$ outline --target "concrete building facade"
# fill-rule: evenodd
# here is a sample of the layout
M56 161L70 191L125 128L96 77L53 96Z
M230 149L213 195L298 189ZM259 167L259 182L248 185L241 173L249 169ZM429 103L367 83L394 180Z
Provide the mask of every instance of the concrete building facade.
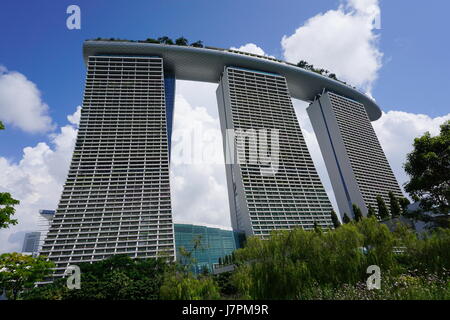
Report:
M307 109L312 124L322 153L333 188L341 216L345 213L352 217L352 204L359 206L365 215L370 204L375 210L377 206L376 196L381 196L389 207L389 200L388 193L392 192L396 197L403 197L402 192L379 142L363 104L332 92L323 92Z
M226 130L241 130L251 139L258 140L258 144L251 146L249 141L240 146L235 143L238 138L235 133L234 141L224 141L224 153L232 152L226 148L227 144L236 144L234 154L229 157L236 161L226 164L226 172L232 225L235 230L244 230L247 236L251 235L268 236L272 230L300 227L307 229L313 228L315 223L325 228L332 226L330 215L332 207L315 168L303 137L292 103L285 78L276 74L234 67L226 67L217 90L217 95L222 132L226 139ZM272 163L263 164L259 158L254 162L249 161L251 156L259 157L261 133L269 135L272 130L277 130L278 134L279 149L273 174L262 174L262 170L267 166L272 166ZM246 158L240 161L238 153L245 154ZM270 137L266 137L265 143L271 141ZM271 155L273 150L266 150Z
M162 57L141 57L97 55L89 57L83 105L77 139L70 168L61 198L41 252L57 264L56 274L62 274L68 265L101 260L116 254L124 254L138 258L146 258L164 254L173 259L175 255L169 180L169 168L168 127L171 127L173 103L174 78L164 76ZM173 97L168 105L165 97Z

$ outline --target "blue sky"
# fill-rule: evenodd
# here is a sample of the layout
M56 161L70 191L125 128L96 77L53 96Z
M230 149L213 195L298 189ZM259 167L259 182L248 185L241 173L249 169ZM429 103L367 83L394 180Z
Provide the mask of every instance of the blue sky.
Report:
M366 0L228 0L224 1L202 0L143 0L123 1L113 0L67 1L63 0L15 1L3 0L0 5L0 119L7 125L7 130L0 132L0 192L8 191L21 201L16 214L20 224L0 232L0 252L20 249L24 232L36 230L37 210L56 208L67 172L76 135L77 108L82 102L85 72L82 54L83 40L100 37L111 38L142 39L166 35L173 38L183 36L192 41L201 40L207 45L225 48L233 47L297 62L302 58L336 73L341 78L370 92L385 113L373 125L400 185L407 179L402 166L413 139L429 129L435 135L441 123L450 116L447 94L450 90L450 40L448 36L450 1ZM172 165L171 186L174 220L229 226L228 203L223 165ZM177 97L175 103L175 129L201 124L208 129L218 129L218 118L214 90L217 85L177 81ZM307 143L318 172L332 203L334 197L314 133L305 112L306 103L293 101ZM81 30L67 30L66 25L66 9L71 3L81 7ZM16 125L21 118L33 121L33 117L50 121L53 125L44 130L25 130L23 125ZM366 25L371 20L370 7L381 11L381 30ZM48 113L37 110L48 105ZM27 113L35 109L36 116ZM6 112L15 119L6 118Z

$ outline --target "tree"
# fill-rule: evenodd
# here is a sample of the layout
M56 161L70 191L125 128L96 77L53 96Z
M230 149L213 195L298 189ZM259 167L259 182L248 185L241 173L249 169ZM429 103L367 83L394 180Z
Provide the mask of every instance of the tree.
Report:
M419 240L412 241L406 245L406 250L405 252L410 269L417 269L422 271L426 271L439 274L445 278L445 273L447 273L450 268L450 229L437 228L434 232L422 234Z
M162 36L164 37L160 37L157 39L159 42L160 43L170 45L174 45L173 40L166 36Z
M203 236L201 235L197 235L191 239L192 249L190 250L182 246L179 247L178 251L181 257L180 261L182 265L186 266L185 267L185 271L188 272L190 268L191 269L193 270L197 270L197 261L196 257L198 250L205 250L206 248L203 244Z
M338 80L336 74L335 73L331 73L327 76L330 78L336 80Z
M430 211L436 213L449 215L450 209L450 119L440 126L440 134L432 137L428 131L422 136L414 139L413 147L413 151L407 155L407 160L403 167L410 178L410 181L405 184L405 189L411 197L416 197L420 198L420 206L423 211Z
M334 210L332 210L331 213L331 217L334 228L338 228L341 224Z
M236 299L240 298L236 295L238 294L236 286L232 283L231 278L233 274L232 272L223 272L221 273L213 276L214 279L218 286L220 291L221 299Z
M5 128L2 122L0 120L0 130L4 130Z
M59 278L50 283L43 285L35 287L31 289L25 291L19 295L19 299L24 300L63 300L70 290L67 286L67 278Z
M204 276L197 278L191 273L186 274L182 273L167 273L165 277L164 282L160 290L160 298L164 300L205 300L220 299L220 294L218 284L210 277Z
M367 217L375 217L376 219L376 213L374 208L369 204L368 209Z
M83 300L155 300L160 298L160 290L166 273L175 273L181 271L181 267L176 264L169 264L163 258L133 259L126 255L115 255L110 258L92 263L80 263L81 275L81 288L76 290L67 290L66 281L55 281L51 284L31 289L20 296L24 299L40 299Z
M389 218L389 212L388 208L385 203L383 199L379 194L376 198L378 210L378 216L379 216L381 220L385 220Z
M203 48L204 46L202 41L200 40L197 41L192 43L191 42L191 46L196 47Z
M343 219L343 223L346 224L347 224L351 221L348 215L346 214L348 213L344 213Z
M305 68L306 69L308 65L308 63L306 61L302 60L301 61L297 63L297 66L301 68Z
M192 240L193 246L193 250L195 251L199 249L201 250L205 249L202 244L203 236L201 235L196 235Z
M202 265L200 273L202 276L206 276L210 274L210 271L208 266L206 265Z
M313 229L316 231L318 231L319 227L318 223L316 222L318 221L314 221L313 225Z
M336 229L318 233L305 230L300 228L289 230L276 230L267 240L254 237L248 239L246 247L235 251L238 263L232 278L243 298L256 299L308 299L313 291L322 289L329 290L340 287L344 284L354 284L367 278L366 271L368 265L377 264L386 271L394 269L396 264L393 248L395 244L394 236L385 225L381 224L376 219L372 218L343 225ZM365 246L369 248L366 254L360 249Z
M34 283L43 279L50 274L51 270L55 266L53 262L49 261L43 256L34 257L14 252L12 253L7 253L0 255L0 287L5 290L9 299L16 300L19 293L23 291L24 289L33 287Z
M156 39L151 38L147 38L145 41L145 42L152 43L159 43L161 42Z
M187 39L183 37L180 37L175 40L175 44L181 46L188 46L188 41Z
M354 216L355 221L358 221L362 220L363 216L361 210L356 204L352 204L352 208Z
M320 224L318 224L315 220L314 225L314 232L318 233L322 233L322 228Z
M9 227L11 225L15 225L18 223L17 219L14 219L10 218L14 215L15 211L15 210L14 206L20 203L19 201L12 198L10 194L11 193L0 193L0 229Z
M388 194L389 195L390 203L391 215L394 219L394 217L399 217L401 214L401 210L398 199L395 196L391 190Z
M193 256L193 252L188 250L183 246L181 246L178 248L178 252L180 257L180 263L185 266L188 267L193 267L194 263L195 263L195 259Z
M401 207L401 214L403 215L407 215L408 213L408 209L407 209L410 203L410 202L407 198L403 197L402 197L398 199L400 207Z

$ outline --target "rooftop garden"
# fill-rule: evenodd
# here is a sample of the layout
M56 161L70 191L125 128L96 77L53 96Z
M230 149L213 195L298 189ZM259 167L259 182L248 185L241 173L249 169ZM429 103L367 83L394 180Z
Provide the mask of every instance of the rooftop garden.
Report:
M200 48L204 48L203 41L199 40L194 42L189 43L188 39L182 36L174 40L167 36L164 36L156 38L148 38L144 40L132 40L116 38L103 38L99 37L94 39L90 39L88 40L101 41L111 41L126 42L147 43L151 43L168 45L187 46L195 47ZM310 64L306 61L302 60L296 64L290 64L298 67L321 75L332 79L340 82L355 89L356 88L337 78L336 74L322 68L317 68L312 64ZM266 57L255 54L250 54L252 55L264 58ZM272 59L283 63L287 62L276 59ZM218 49L216 48L206 47L212 49ZM237 50L233 50L233 52L238 52ZM244 54L249 54L245 52L241 52Z
M297 66L304 69L314 72L340 82L355 89L357 89L356 88L337 78L336 74L329 71L325 69L321 68L315 68L314 65L308 63L307 61L301 60L301 61L297 63Z
M190 43L189 43L188 39L187 39L182 36L174 40L166 36L163 36L156 39L152 38L148 38L144 40L134 40L115 38L103 38L99 37L94 39L90 39L88 40L103 41L113 41L126 42L149 43L163 44L170 45L187 46L198 47L203 48L204 46L202 41L200 40Z

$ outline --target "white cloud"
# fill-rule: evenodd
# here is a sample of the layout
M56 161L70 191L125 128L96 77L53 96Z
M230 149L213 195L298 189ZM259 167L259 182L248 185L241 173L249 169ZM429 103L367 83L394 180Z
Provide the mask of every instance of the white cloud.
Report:
M212 164L207 165L197 164L188 164L171 168L171 187L172 199L174 222L187 222L195 224L202 224L206 223L226 227L230 227L230 216L228 202L228 197L225 179L225 169L224 165Z
M174 222L183 223L207 224L225 227L231 227L223 157L222 144L220 133L217 105L215 94L216 84L198 83L187 81L177 81L177 93L175 103L174 129L172 143L172 152L177 151L181 135L190 138L194 159L198 150L202 151L214 149L215 152L203 152L204 156L200 159L196 159L190 163L179 163L173 158L180 156L172 153L171 170L171 188ZM205 135L196 135L195 131L199 129ZM212 139L204 140L205 136Z
M13 71L8 71L4 66L0 66L0 119L6 123L19 128L30 133L43 132L47 132L53 129L52 119L48 115L48 106L41 99L41 93L35 84L29 80L21 73Z
M380 11L378 0L348 0L347 5L347 6L350 10L353 9L368 15L375 15L379 13Z
M274 56L267 55L262 48L252 43L248 43L244 45L239 47L240 48L232 47L229 49L234 50L235 50L243 52L265 56L273 57Z
M421 136L428 130L433 136L439 134L441 124L450 119L450 113L443 116L433 118L424 114L417 114L400 111L388 111L387 113L383 113L380 119L372 123L381 144L395 175L401 186L409 180L403 168L403 164L406 160L407 153L411 152L414 138Z
M378 48L378 37L374 32L374 20L380 12L377 0L350 0L344 5L340 5L337 9L318 14L308 20L290 36L283 36L281 43L285 60L294 63L305 60L317 67L324 68L335 74L341 79L360 88L370 94L372 86L382 65L382 54Z
M23 149L23 156L19 163L13 163L0 156L0 192L10 192L14 198L20 200L20 204L16 208L15 218L19 221L18 225L0 231L0 252L20 251L24 233L39 230L38 221L38 209L55 209L61 195L63 184L66 178L72 154L77 133L77 126L79 118L80 106L76 112L68 117L70 124L61 127L59 132L49 136L51 143L40 142L35 147L27 147Z
M72 124L74 125L78 125L80 121L81 115L81 106L78 106L75 113L71 115L67 116L68 121Z

